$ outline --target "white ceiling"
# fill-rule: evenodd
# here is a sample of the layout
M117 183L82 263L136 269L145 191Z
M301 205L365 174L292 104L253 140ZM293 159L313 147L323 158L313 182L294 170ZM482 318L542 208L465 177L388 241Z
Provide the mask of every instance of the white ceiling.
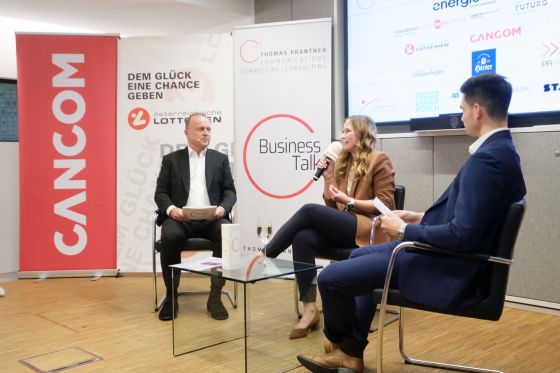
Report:
M230 32L233 27L253 23L254 6L252 0L0 0L0 78L16 78L14 32L95 32L120 34L124 37L145 36L178 35L201 31L206 32Z

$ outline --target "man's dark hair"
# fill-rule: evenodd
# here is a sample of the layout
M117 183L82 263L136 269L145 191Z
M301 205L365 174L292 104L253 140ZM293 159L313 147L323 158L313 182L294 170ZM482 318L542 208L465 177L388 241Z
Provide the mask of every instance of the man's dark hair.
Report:
M476 103L485 108L490 118L498 120L502 120L506 119L512 94L512 87L510 83L506 81L505 77L492 73L485 74L470 78L461 85L460 90L463 93L465 101L472 105Z
M189 116L185 118L185 129L187 129L189 125L190 119L196 116L202 116L208 119L208 118L206 115L206 114L199 112L194 112L189 115Z

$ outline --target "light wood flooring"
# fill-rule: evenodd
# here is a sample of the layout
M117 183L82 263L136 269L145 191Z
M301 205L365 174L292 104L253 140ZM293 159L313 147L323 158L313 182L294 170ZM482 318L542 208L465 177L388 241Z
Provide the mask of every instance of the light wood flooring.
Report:
M175 357L172 353L172 322L161 322L153 311L152 279L148 276L126 275L119 278L103 278L95 282L87 278L32 280L15 280L0 282L6 293L0 300L0 372L32 372L18 361L77 346L104 359L64 371L73 373L84 372L241 372L243 367L243 347L242 339ZM417 358L441 360L452 363L469 364L513 372L560 372L560 317L510 308L506 308L500 321L494 322L457 318L411 310L406 311L406 335L407 351ZM293 305L293 281L277 279L251 285L251 332L254 337L261 335L261 339L252 341L262 350L283 355L295 363L295 355L300 352L319 352L321 348L321 332L317 331L302 340L292 341L287 338L290 328L296 321ZM241 307L235 310L223 300L231 314L230 320L223 322L213 320L204 312L206 296L180 298L180 312L188 312L178 319L176 338L188 336L198 328L212 335L228 325L240 332ZM384 349L384 365L386 373L441 372L441 370L405 365L398 352L398 324L394 323L386 327ZM376 354L376 334L372 334L365 354L366 372L375 372ZM209 279L189 276L182 283L192 289L204 290L208 288ZM253 361L251 368L265 372L275 372L275 368ZM301 367L296 367L289 372L298 373L307 372ZM192 323L190 327L181 325L186 319Z

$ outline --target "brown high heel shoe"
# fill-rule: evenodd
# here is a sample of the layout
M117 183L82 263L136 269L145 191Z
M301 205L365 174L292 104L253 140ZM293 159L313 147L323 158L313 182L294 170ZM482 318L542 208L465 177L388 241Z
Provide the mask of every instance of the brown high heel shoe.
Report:
M306 337L309 333L310 331L317 330L320 328L320 313L318 309L316 309L315 317L314 317L312 321L307 328L300 328L296 327L292 329L289 335L289 339L296 339Z

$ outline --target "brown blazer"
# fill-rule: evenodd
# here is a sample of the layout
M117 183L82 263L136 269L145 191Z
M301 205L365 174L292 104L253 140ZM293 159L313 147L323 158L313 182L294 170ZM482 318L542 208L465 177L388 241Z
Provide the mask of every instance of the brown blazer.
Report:
M373 200L376 196L386 205L391 209L395 209L394 194L395 186L394 177L395 173L390 159L385 153L378 151L374 151L370 156L370 164L368 169L364 176L356 182L352 182L351 191L347 191L347 178L343 179L340 185L333 184L337 188L349 196L359 200ZM371 226L373 221L373 216L381 214L376 210L374 214L367 212L353 209L353 213L357 215L356 245L361 247L370 245ZM374 243L387 242L390 240L377 225L374 239ZM323 196L326 205L340 210L344 210L346 205L327 199Z

